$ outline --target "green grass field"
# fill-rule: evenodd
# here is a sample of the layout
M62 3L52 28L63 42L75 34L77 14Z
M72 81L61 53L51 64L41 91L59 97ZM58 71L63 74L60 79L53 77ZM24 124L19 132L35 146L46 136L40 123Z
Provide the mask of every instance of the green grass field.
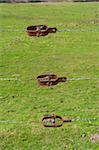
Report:
M0 32L0 49L0 78L19 78L15 81L0 81L1 88L0 99L0 150L72 150L98 150L99 146L98 143L91 143L90 138L91 134L99 133L99 121L81 121L65 124L59 128L44 128L41 123L42 117L46 114L52 114L54 113L65 118L67 116L74 118L78 117L85 118L99 117L99 81L92 80L88 81L69 81L66 83L59 84L51 88L41 87L38 85L36 80L31 80L31 78L35 78L39 75L45 73L54 73L60 76L67 76L68 78L85 77L99 77L99 32L69 32L50 34L45 37L28 37L25 32ZM55 26L59 29L86 29L99 30L99 3L64 3L60 4L54 4L0 4L0 29L26 29L27 26L35 24L45 24L53 27ZM23 121L24 124L1 123L2 120L10 120L18 122ZM25 121L30 123L26 125Z

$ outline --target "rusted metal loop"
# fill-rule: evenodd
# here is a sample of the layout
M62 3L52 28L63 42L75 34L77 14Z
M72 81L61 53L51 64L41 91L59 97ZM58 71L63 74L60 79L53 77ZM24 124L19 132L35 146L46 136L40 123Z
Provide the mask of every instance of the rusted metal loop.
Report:
M39 85L44 86L50 86L58 84L60 82L66 82L67 78L65 77L58 77L57 75L53 74L42 74L44 75L39 75L37 78Z
M44 127L61 127L63 123L62 118L62 117L55 115L51 115L53 116L47 116L42 118L42 122ZM59 122L60 121L58 125L57 123L57 118Z
M27 32L29 36L39 36L37 37L41 36L45 36L49 34L50 33L56 33L57 29L58 28L54 27L52 28L45 25L36 25L34 26L28 26L27 28Z
M53 114L55 115L52 115L46 116L42 118L42 122L44 127L61 127L62 126L64 122L72 122L72 120L70 119L65 119L67 120L64 119L60 116Z

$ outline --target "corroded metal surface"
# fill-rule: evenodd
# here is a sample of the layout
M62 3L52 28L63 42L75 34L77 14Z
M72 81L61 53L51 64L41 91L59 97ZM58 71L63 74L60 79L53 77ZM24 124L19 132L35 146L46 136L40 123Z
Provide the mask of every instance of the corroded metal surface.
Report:
M49 34L50 33L56 33L57 29L56 27L50 28L52 27L48 27L45 25L37 25L33 26L28 26L27 28L27 32L29 36L37 36L37 37L41 36L45 36Z
M61 127L62 126L64 122L68 122L66 123L73 121L70 119L64 119L60 116L53 114L55 115L52 115L46 116L42 118L42 122L44 127Z
M44 86L51 86L56 85L61 82L66 82L67 78L65 77L58 77L57 75L53 74L44 74L37 77L37 78L39 85Z

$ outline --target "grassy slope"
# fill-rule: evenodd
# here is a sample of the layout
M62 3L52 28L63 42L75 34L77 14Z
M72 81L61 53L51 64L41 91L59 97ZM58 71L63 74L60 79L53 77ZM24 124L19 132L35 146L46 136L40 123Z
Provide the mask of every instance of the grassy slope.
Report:
M19 80L17 81L0 81L1 87L2 88L0 98L0 120L11 120L37 121L41 121L42 115L49 113L55 113L62 116L81 117L99 117L99 81L75 81L57 85L52 89L39 87L36 80L29 80L30 78L35 77L41 73L52 72L62 76L75 77L99 77L99 33L80 33L82 32L74 33L61 33L51 34L46 37L34 38L29 38L25 32L5 32L1 34L2 39L0 41L1 49L0 77L14 77L18 76ZM98 144L92 144L89 139L91 134L97 133L99 130L98 125L98 121L92 122L76 122L64 125L63 127L55 129L44 129L40 123L27 125L13 124L0 124L0 150L65 150L63 149L71 150L75 149L80 150L98 150ZM75 4L71 3L67 4L63 3L63 4L40 5L26 4L0 4L0 11L1 28L18 29L25 29L28 25L37 24L47 24L50 26L55 26L61 29L69 28L70 29L99 29L98 25L99 13L99 4L95 3L83 3Z

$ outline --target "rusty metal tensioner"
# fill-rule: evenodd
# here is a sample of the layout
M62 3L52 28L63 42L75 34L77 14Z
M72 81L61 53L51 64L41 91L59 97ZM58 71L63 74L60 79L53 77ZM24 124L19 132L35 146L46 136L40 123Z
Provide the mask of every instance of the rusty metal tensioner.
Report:
M66 82L67 78L65 77L58 77L57 75L53 74L43 74L45 75L41 75L37 77L37 78L39 85L44 86L50 86L58 84L60 82Z
M65 119L62 117L54 114L52 115L48 115L42 118L42 123L44 127L60 127L64 124L62 123L68 123L76 121L94 121L99 120L99 118L75 118L71 119L67 118Z
M49 27L45 25L36 25L34 26L28 26L27 28L27 32L29 36L37 36L37 37L41 36L45 36L49 34L50 33L56 33L57 29L56 27L51 28L53 27Z
M44 127L61 127L62 126L64 122L70 122L73 120L69 119L64 119L60 116L53 114L55 115L49 115L42 118L42 122Z

